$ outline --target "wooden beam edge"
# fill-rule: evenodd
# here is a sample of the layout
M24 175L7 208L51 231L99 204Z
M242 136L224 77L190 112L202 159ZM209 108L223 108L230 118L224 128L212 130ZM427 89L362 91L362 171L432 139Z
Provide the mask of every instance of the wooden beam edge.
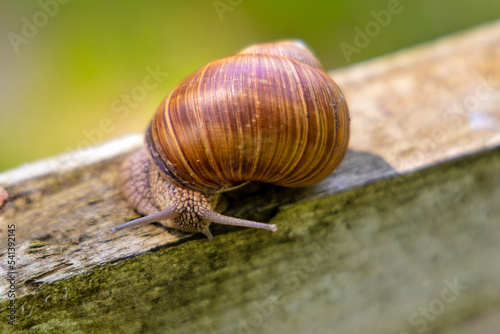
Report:
M19 211L19 223L23 231L20 248L21 262L27 272L20 281L39 284L51 282L78 274L100 265L139 255L152 249L177 243L186 237L171 231L166 232L157 226L145 226L138 235L131 232L117 236L110 236L103 233L111 226L128 219L134 213L127 206L116 187L116 173L106 169L118 166L121 156L137 148L142 142L142 136L138 134L116 139L98 146L65 154L26 165L0 174L0 186L23 190L13 194L17 200L7 205ZM398 160L371 150L353 134L352 144L346 159L332 176L316 186L299 190L285 190L271 187L266 189L271 193L262 199L263 192L243 189L240 195L255 199L254 203L261 203L261 207L246 205L239 195L228 195L229 201L241 206L229 208L230 213L246 215L253 214L252 218L272 217L272 213L291 203L330 195L383 179L409 174L441 163L500 146L500 135L488 133L490 140L487 144L456 150L450 154L431 161L424 160L407 168L398 168ZM479 40L477 36L489 35L483 43L492 43L492 36L498 36L500 24L496 23L456 37L453 36L425 46L402 51L396 54L332 72L335 79L353 101L354 129L362 122L363 110L357 103L355 87L366 80L382 75L382 63L387 59L386 71L398 70L396 64L408 65L410 60L423 59L426 52L434 54L427 59L439 56L433 53L436 49L443 54L450 46L457 45L462 51L469 39ZM48 204L50 197L44 202L45 194L51 195L58 191L64 193L65 189L57 188L68 184L72 187L72 193L65 197L85 202L77 205L62 202L53 204L58 213L43 228L49 232L41 232L42 228L28 226L36 217L37 203ZM47 190L39 185L30 190L31 181L50 176L55 176ZM47 263L46 258L58 252L66 259ZM72 257L86 249L95 255L84 258ZM0 287L0 296L5 296L8 286L4 281ZM101 173L101 179L93 181L92 176L94 169ZM0 219L9 222L13 217L5 213ZM360 70L365 74L373 73L366 77L356 78ZM445 48L439 47L440 43L449 43ZM100 207L103 202L111 205ZM354 73L352 81L348 73ZM78 177L80 182L70 181ZM35 211L24 212L24 208ZM26 289L25 294L33 290ZM76 225L70 227L69 222ZM40 220L47 219L44 215ZM35 251L42 248L43 252Z

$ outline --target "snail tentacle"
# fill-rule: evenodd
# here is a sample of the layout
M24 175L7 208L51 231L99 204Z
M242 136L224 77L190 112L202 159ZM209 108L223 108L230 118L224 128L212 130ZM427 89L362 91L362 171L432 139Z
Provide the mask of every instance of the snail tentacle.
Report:
M200 217L208 221L220 224L227 225L246 227L263 229L270 230L274 232L278 231L277 230L277 226L274 224L268 224L251 221L227 216L218 213L214 211L207 211L199 214Z
M116 227L110 229L111 232L115 232L122 229L139 225L147 223L157 222L174 218L178 217L180 214L175 207L169 207L164 210L152 215L145 216L131 221Z
M215 241L214 240L214 238L209 229L209 225L208 224L202 232L209 240L211 242Z

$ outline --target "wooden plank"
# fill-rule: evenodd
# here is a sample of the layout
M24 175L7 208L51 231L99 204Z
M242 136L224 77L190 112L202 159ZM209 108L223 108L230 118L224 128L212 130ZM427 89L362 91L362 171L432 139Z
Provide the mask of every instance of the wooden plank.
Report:
M368 289L368 297L387 297L376 293L376 286L359 277L364 271L356 263L373 263L392 274L399 270L381 259L370 259L371 254L396 256L401 248L385 249L377 241L381 238L390 244L398 244L401 237L416 245L410 258L424 267L428 261L417 257L426 247L411 236L430 239L434 225L426 223L430 215L419 217L414 224L404 225L404 213L396 209L392 216L385 214L389 209L386 197L409 212L433 199L437 207L446 210L445 226L460 219L451 212L455 203L450 198L454 190L473 197L472 193L453 188L440 194L440 187L452 182L472 187L472 180L459 173L452 161L479 152L489 152L486 157L471 159L475 177L495 180L492 168L498 168L498 154L491 150L500 146L500 23L494 23L426 45L331 72L348 99L352 117L352 134L350 148L345 160L334 174L316 186L300 189L286 189L265 185L252 185L225 195L226 214L261 221L273 220L281 225L278 232L244 230L228 227L214 227L215 244L196 236L194 242L184 243L190 236L152 224L114 234L108 233L109 228L138 216L127 205L117 188L117 170L125 155L137 148L141 141L140 135L129 136L83 151L73 152L25 166L0 174L0 184L9 192L9 201L0 211L0 226L16 224L16 282L20 320L25 329L66 316L56 311L63 301L69 307L76 306L80 297L88 302L96 292L103 304L117 303L113 291L129 296L136 289L147 295L156 288L143 289L137 286L144 274L152 283L169 285L163 292L175 293L179 301L162 299L161 306L173 312L163 318L154 311L154 321L141 311L143 321L130 317L138 327L169 321L169 328L192 330L205 324L214 330L238 330L239 317L248 323L249 318L242 314L255 301L262 302L277 291L285 294L287 303L277 302L272 319L266 319L270 329L285 330L278 320L290 319L293 309L299 311L302 298L316 288L327 293L315 279L325 279L332 275L334 282L347 289ZM304 277L298 276L300 290L295 294L285 289L272 290L272 282L282 285L287 266L309 260L314 256L314 236L326 241L329 235L312 233L329 225L342 248L328 264L322 262L317 276L305 270ZM461 272L460 254L456 254L450 264L443 263L445 269L432 275L427 266L411 282L430 280L434 285L424 292L426 298L441 289L450 272ZM315 317L313 308L307 308L308 318L296 326L310 333L329 327L326 314L318 311L316 329L310 327ZM332 296L326 311L344 314L344 320L335 319L335 325L347 330L354 322L341 311L346 301ZM493 210L499 192L487 187L482 195L469 200L476 205L483 199L485 211ZM191 317L196 309L207 311L207 305L196 299L199 291L217 307L189 325L181 322ZM405 293L406 303L396 298L406 315L410 314L415 303L422 301L421 290ZM351 304L345 309L370 318L370 308L379 305L362 299L362 294L354 293L356 302L365 302L368 308ZM485 218L483 228L492 229L491 239L484 243L494 251L499 231ZM128 307L109 313L110 325L116 325L116 319L130 316ZM72 329L93 328L92 322L72 314L77 320ZM381 332L393 329L394 324L378 324L362 322ZM153 300L144 297L144 301L133 299L146 309L151 309ZM5 298L9 288L8 282L1 281L0 296ZM435 167L420 182L417 172L429 167ZM222 316L232 308L239 312L232 321ZM465 247L472 254L467 263L474 263L481 253ZM45 311L41 310L40 298L52 298ZM446 318L428 325L443 326L454 323ZM153 272L140 274L132 268L153 267ZM0 258L6 260L6 240L2 240ZM398 310L381 303L386 311L402 316ZM410 195L393 198L388 195L406 190ZM383 228L388 226L402 232L383 234ZM315 305L313 294L306 298L304 305ZM129 287L116 285L115 279L128 282ZM134 328L127 320L117 327ZM460 231L454 231L453 243L460 239ZM457 226L471 228L470 219ZM424 227L420 234L413 230L419 223ZM365 221L369 216L376 223L373 227ZM342 254L354 263L342 261L338 254ZM475 297L487 298L479 288ZM1 266L0 276L6 276L6 267ZM167 266L156 263L155 259L168 262ZM205 281L200 281L195 273L199 271ZM360 202L370 208L368 213L362 208ZM493 306L499 299L488 298ZM272 252L279 249L282 259ZM344 280L353 277L351 286ZM337 272L335 267L341 267L345 272ZM495 274L494 267L485 274ZM257 282L267 282L259 289ZM444 254L444 250L436 251L432 254ZM157 274L165 274L163 282ZM439 165L450 161L446 168ZM303 287L306 281L312 288Z
M399 173L408 173L471 153L498 146L500 135L499 93L500 89L500 29L494 24L416 48L345 68L331 73L345 93L352 113L352 132L350 148L369 152L383 158Z

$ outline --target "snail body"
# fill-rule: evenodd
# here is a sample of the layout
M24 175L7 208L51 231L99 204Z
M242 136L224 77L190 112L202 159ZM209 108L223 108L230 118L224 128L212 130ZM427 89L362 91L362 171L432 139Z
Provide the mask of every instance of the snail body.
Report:
M252 181L291 187L303 187L319 182L331 173L342 160L347 150L349 135L349 116L346 101L339 88L325 72L322 66L303 43L294 40L250 46L237 54L208 64L181 82L164 100L147 128L145 135L145 147L123 163L121 174L121 185L126 198L137 211L146 216L123 225L116 229L148 222L161 221L167 226L190 232L201 232L213 239L208 229L210 222L276 230L276 226L223 216L213 210L221 192L228 191Z

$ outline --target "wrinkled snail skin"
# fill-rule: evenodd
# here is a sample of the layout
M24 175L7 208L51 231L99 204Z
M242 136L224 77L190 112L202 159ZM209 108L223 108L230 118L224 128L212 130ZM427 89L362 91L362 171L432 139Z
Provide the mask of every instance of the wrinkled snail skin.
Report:
M252 181L291 187L301 187L315 184L329 175L339 165L346 153L349 139L349 112L343 94L318 61L302 42L294 41L253 45L232 56L208 64L181 82L160 105L145 133L145 147L127 159L122 166L121 183L124 195L134 209L146 216L118 227L113 230L144 223L160 221L166 226L189 232L200 232L213 239L208 228L211 222L224 224L277 230L276 226L223 216L214 211L220 192L228 191Z

